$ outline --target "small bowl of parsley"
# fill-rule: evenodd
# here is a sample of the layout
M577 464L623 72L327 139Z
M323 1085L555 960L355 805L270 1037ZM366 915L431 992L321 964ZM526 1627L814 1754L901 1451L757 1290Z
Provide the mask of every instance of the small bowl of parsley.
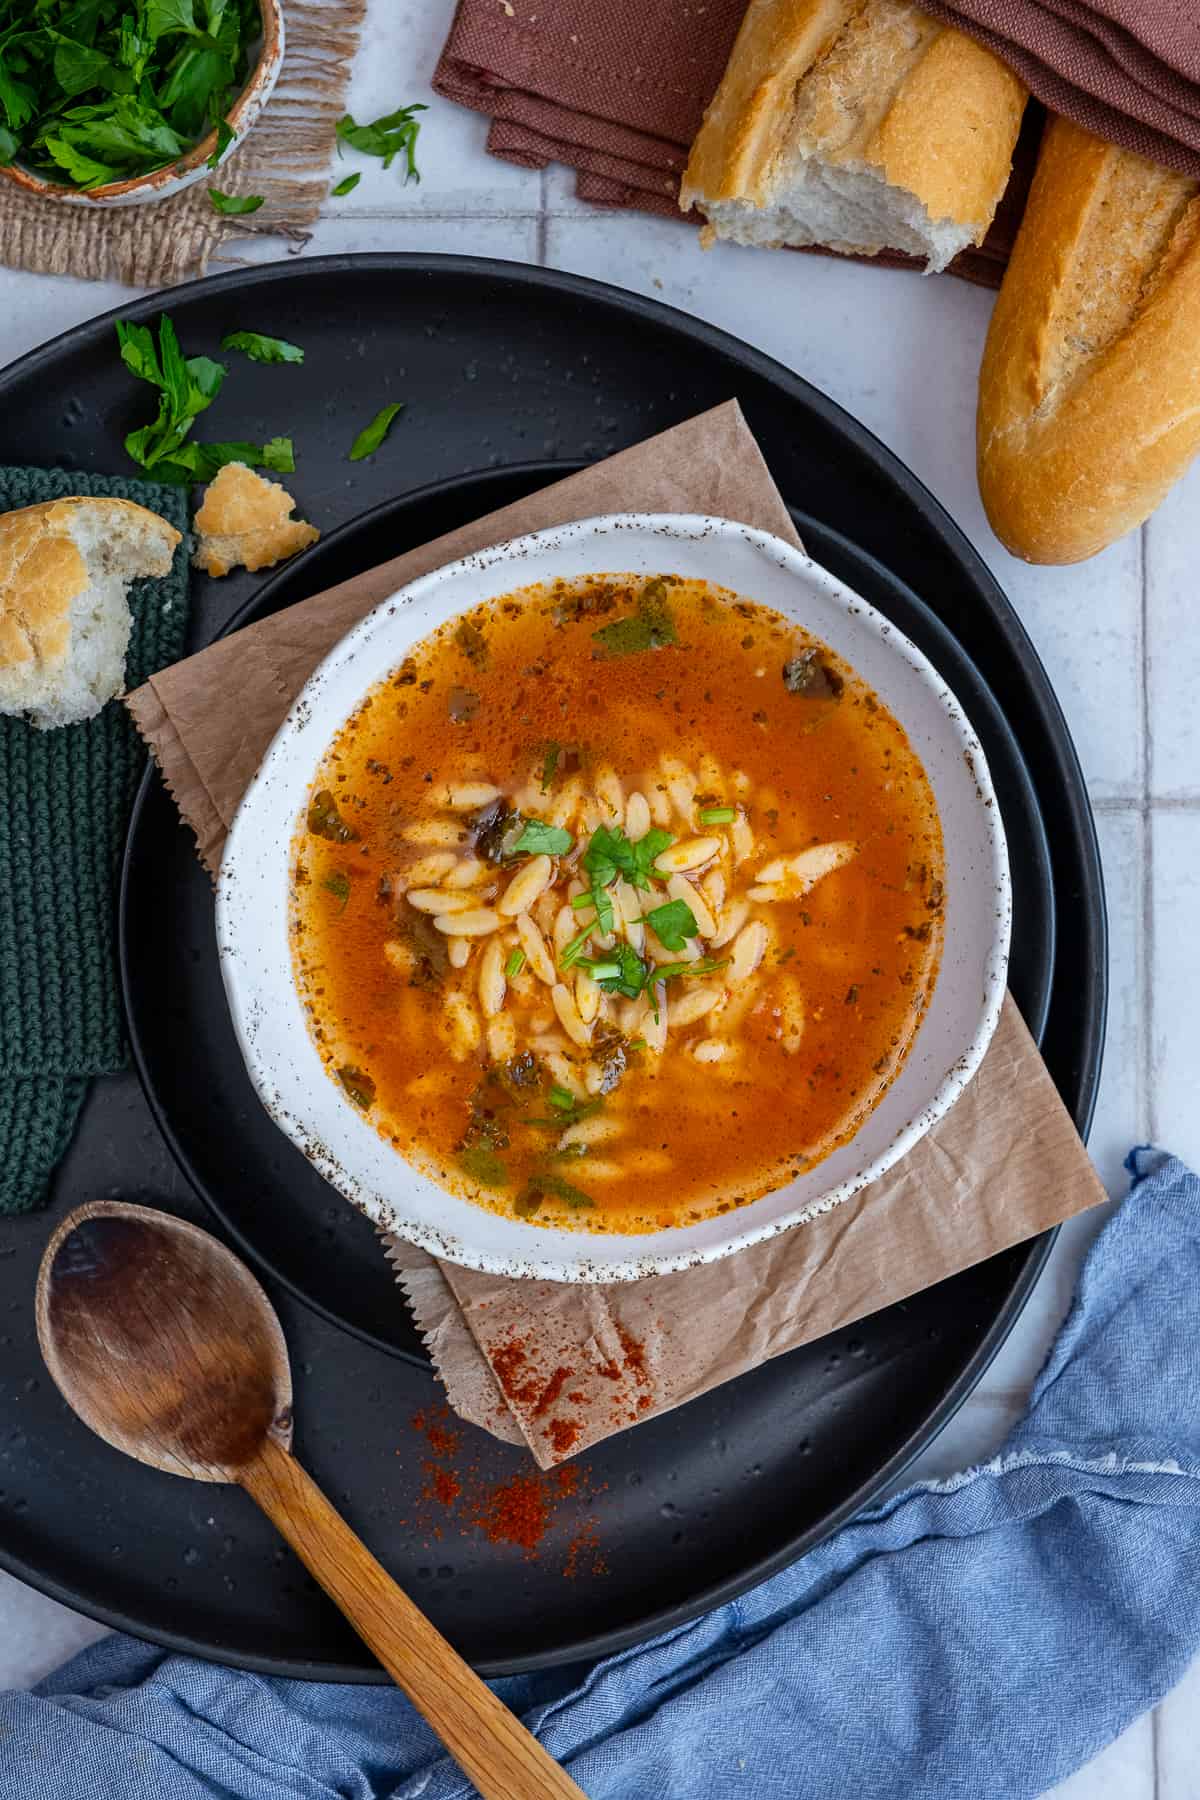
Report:
M128 205L159 199L205 178L230 154L255 121L275 86L284 55L282 0L70 0L15 0L3 7L0 28L0 176L30 194L82 205Z

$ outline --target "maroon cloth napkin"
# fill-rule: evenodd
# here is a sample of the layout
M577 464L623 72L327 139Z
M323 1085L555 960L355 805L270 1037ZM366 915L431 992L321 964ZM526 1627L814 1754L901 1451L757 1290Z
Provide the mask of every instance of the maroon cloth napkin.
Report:
M925 10L975 37L1010 64L1045 106L1069 117L1098 136L1131 149L1185 175L1200 177L1200 0L980 0L920 0Z
M681 219L675 199L691 142L720 80L745 9L745 0L461 0L433 82L438 92L492 118L487 147L499 157L536 169L557 161L575 168L578 196L600 205L637 208ZM1200 0L984 0L930 1L928 9L970 31L1012 62L1035 93L1087 127L1176 168L1200 174ZM998 287L1024 206L1041 127L1041 109L1031 106L1014 161L1014 176L983 247L968 249L950 265L952 273ZM873 261L912 267L910 259L886 251Z

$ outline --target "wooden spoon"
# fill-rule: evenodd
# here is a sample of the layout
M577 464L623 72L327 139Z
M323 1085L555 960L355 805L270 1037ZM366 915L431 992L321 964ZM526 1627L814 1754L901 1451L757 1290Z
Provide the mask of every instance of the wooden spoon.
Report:
M54 1232L41 1262L36 1295L37 1334L50 1375L80 1418L112 1446L151 1466L193 1479L239 1484L255 1500L440 1738L486 1800L581 1800L582 1792L387 1574L292 1456L292 1386L286 1345L276 1313L255 1278L221 1242L187 1222L139 1206L99 1201L73 1211Z

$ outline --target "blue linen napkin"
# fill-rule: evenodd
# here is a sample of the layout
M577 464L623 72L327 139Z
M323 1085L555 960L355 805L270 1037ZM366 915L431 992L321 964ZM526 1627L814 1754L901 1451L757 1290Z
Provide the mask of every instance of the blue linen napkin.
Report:
M1036 1796L1092 1757L1175 1684L1200 1646L1200 1181L1177 1161L1143 1149L1129 1159L1135 1185L1089 1253L1071 1312L1032 1393L1028 1412L995 1460L943 1482L918 1483L865 1513L791 1569L705 1618L596 1664L494 1684L594 1800L694 1800L745 1795L757 1800L944 1800ZM98 1800L448 1800L474 1791L397 1691L262 1679L113 1637L84 1652L33 1691L0 1695L0 1796Z

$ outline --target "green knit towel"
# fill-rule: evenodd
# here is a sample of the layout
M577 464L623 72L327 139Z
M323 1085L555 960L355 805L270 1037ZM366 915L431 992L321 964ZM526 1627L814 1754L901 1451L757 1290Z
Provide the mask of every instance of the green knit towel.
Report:
M116 963L116 893L120 854L132 798L145 754L124 708L114 700L92 721L43 732L18 719L0 716L0 1215L28 1212L45 1203L53 1172L69 1143L92 1076L124 1067L126 1051ZM186 545L181 543L167 578L135 583L129 594L133 621L125 683L131 689L182 654L187 617L188 577ZM121 497L151 508L187 534L186 490L150 482L61 471L0 467L0 512L72 495Z

